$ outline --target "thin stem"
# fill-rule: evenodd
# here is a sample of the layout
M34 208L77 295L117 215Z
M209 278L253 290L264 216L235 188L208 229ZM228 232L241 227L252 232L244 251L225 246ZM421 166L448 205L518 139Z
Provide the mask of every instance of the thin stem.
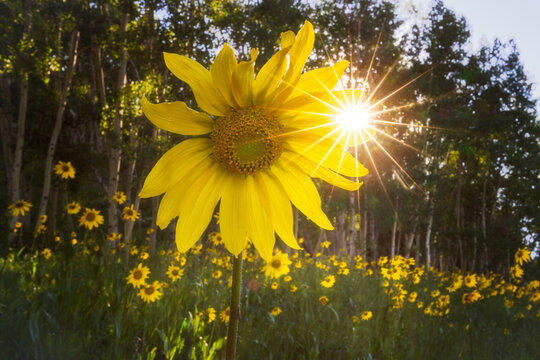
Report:
M239 254L239 256L235 257L233 264L232 289L230 307L230 314L228 328L226 352L226 360L234 360L235 356L238 333L238 327L240 312L240 298L242 275L242 254Z

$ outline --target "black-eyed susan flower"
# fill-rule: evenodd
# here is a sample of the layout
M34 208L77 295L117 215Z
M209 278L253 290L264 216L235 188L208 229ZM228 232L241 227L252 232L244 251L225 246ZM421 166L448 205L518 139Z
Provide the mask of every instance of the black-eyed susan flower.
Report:
M334 286L336 280L334 275L328 275L321 281L321 285L327 288L330 288Z
M362 320L366 321L372 318L373 315L371 311L364 311L360 316Z
M43 248L42 254L45 259L49 259L51 257L52 253L50 249L49 248L45 248L44 250Z
M225 323L228 323L230 318L230 307L228 306L225 310L221 311L219 315L221 321Z
M140 214L133 208L133 204L132 203L130 207L124 207L123 212L123 219L126 220L135 221L138 219L139 219Z
M121 239L122 235L123 234L119 233L112 232L108 234L107 235L107 239L110 241L116 241Z
M141 297L143 301L148 303L153 302L154 302L160 299L163 294L160 290L162 286L162 285L159 281L155 281L151 284L145 284L139 291L137 296Z
M142 98L142 108L147 118L160 128L174 133L198 136L182 142L164 154L149 174L140 195L145 198L165 194L158 210L157 225L164 229L177 215L176 244L183 253L193 246L207 227L219 201L220 227L225 246L235 256L240 254L250 239L264 260L271 261L276 233L289 247L300 249L294 235L291 203L319 226L326 229L334 228L322 210L320 196L310 177L315 177L347 190L357 190L361 184L341 176L358 178L367 174L367 170L336 141L338 134L333 134L330 119L335 117L335 109L327 103L337 96L329 92L338 82L347 65L345 60L330 67L317 69L302 74L303 66L313 47L314 33L312 25L307 21L297 35L290 31L281 35L281 48L261 69L255 77L254 66L258 51L252 50L251 61L237 62L232 49L225 44L208 70L194 60L176 54L164 53L165 63L172 73L191 87L198 105L205 113L192 110L183 102L153 104Z
M323 296L319 297L319 302L324 306L326 306L328 304L329 300L326 296Z
M167 269L167 276L172 280L170 281L174 282L180 279L184 273L184 269L182 269L179 267L175 265L169 265L169 267Z
M476 286L477 285L477 281L476 274L469 274L464 278L464 282L466 286L471 288Z
M104 223L104 219L102 215L100 215L100 211L94 209L86 208L85 211L79 220L79 226L84 226L88 229L90 230L95 227L100 227L98 226Z
M67 162L59 161L54 167L55 174L59 175L60 176L64 179L72 178L72 180L75 176L75 169L72 165L71 162Z
M39 220L41 223L45 223L47 220L47 215L43 214L44 215L40 215Z
M125 193L121 191L117 191L112 197L113 200L120 205L121 205L126 201L127 197Z
M13 216L25 216L25 213L28 212L33 205L25 200L21 199L10 205L8 207Z
M77 214L81 210L81 206L78 202L74 201L73 201L66 206L67 213L70 214Z
M516 265L511 267L510 268L510 273L513 279L519 279L523 276L524 272L522 268L518 265Z
M291 293L295 293L298 289L298 287L297 286L293 284L293 285L290 286L289 290Z
M276 290L279 286L279 284L278 283L274 281L274 282L271 283L271 289Z
M208 320L207 322L209 323L213 322L216 318L216 310L212 307L210 307L206 309L205 312L206 315Z
M515 254L515 260L516 264L521 265L524 263L522 262L527 262L531 260L530 254L531 252L526 248L520 248L522 249L518 249Z
M275 307L271 310L271 314L274 316L278 316L282 311L280 307Z
M150 272L149 268L145 266L144 267L142 263L138 263L140 264L135 268L130 271L130 274L126 277L127 283L132 285L136 288L138 288L146 284L146 279L147 279L150 273Z
M290 272L289 266L292 262L288 259L288 254L284 253L278 251L265 265L262 270L264 271L266 276L272 278L276 279Z

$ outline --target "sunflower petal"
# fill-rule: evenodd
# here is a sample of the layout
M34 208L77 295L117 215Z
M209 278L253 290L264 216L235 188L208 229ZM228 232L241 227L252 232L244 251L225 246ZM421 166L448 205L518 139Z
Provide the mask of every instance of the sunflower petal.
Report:
M261 189L261 199L263 206L270 215L274 228L276 232L285 244L294 249L301 249L294 236L293 219L293 214L290 200L278 180L271 175L264 172L260 172L254 175L258 188Z
M151 104L144 96L141 100L142 108L145 115L153 124L162 129L171 132L184 135L199 135L206 134L212 131L214 123L212 119L207 115L191 109L183 102L176 102Z
M235 100L241 108L246 108L252 104L252 91L254 75L254 69L252 63L243 61L238 64L233 72L232 77L232 92Z
M235 174L230 174L224 181L220 206L220 228L225 247L235 256L239 255L245 247L247 239L247 225L248 221L245 207L247 203L245 185L245 177Z
M333 65L333 66L315 69L302 74L294 90L290 95L288 99L289 100L302 95L310 97L306 94L312 94L314 88L319 92L330 92L335 87L349 63L348 61L340 61Z
M232 48L228 44L224 44L222 49L218 54L214 62L210 67L210 72L215 85L230 107L238 107L234 99L231 88L232 76L234 70L237 64Z
M287 162L280 158L271 168L272 172L280 182L288 196L296 207L310 219L322 228L331 230L334 228L321 208L321 202L319 194L315 186L309 177L297 165Z
M278 85L282 79L287 67L287 61L286 56L289 50L290 49L286 48L279 51L271 57L265 65L260 70L253 84L253 104L259 106L268 103L272 98Z
M145 198L159 195L165 192L195 167L204 159L210 155L213 150L212 144L209 139L201 138L195 138L186 140L175 146L162 156L148 175L139 196Z
M205 184L210 176L212 167L215 163L210 157L206 157L193 169L183 177L166 192L161 201L158 211L156 223L161 229L165 229L173 218L180 215L186 205L188 195L192 192L198 192L201 190L192 187L197 184L201 185Z
M362 184L348 179L305 157L298 154L290 153L283 153L282 156L285 160L297 164L306 173L313 177L319 178L330 184L349 191L355 191L359 189Z
M313 48L315 36L312 24L306 20L304 26L300 29L292 46L290 44L291 40L289 35L282 35L282 45L285 37L285 44L292 47L289 52L290 56L290 65L277 91L279 93L273 103L273 107L279 107L280 104L284 102L293 90L297 83L305 63Z
M223 116L227 114L229 110L228 106L225 100L213 83L211 73L199 63L187 57L176 54L168 53L164 53L164 57L167 68L178 78L186 83L191 87L198 105L205 111L213 115L219 116Z
M247 176L245 181L246 189L246 195L247 205L246 212L250 214L250 219L247 224L249 236L255 247L259 252L260 256L265 260L268 261L272 258L275 239L274 229L271 221L262 204L260 193L260 190L256 184L253 176Z
M292 136L285 138L284 144L284 148L302 155L320 165L328 168L342 175L350 177L361 177L367 175L369 171L342 147L338 145L331 139L324 139L314 136L310 137L311 134L302 133L302 136Z
M221 185L223 181L224 173L219 169L219 165L215 163L208 172L208 180L204 182L198 181L194 183L186 194L185 204L178 219L176 230L176 242L179 252L184 252L190 249L199 239L211 220L216 206L221 195Z

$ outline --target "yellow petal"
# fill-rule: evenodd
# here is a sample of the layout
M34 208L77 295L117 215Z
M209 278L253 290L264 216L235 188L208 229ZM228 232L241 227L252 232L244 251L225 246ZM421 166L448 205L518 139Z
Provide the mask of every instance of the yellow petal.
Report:
M281 45L282 49L290 47L294 44L295 40L295 35L293 31L287 31L282 33L281 34Z
M144 96L141 100L142 108L145 115L153 124L162 129L171 132L184 135L199 135L206 134L212 131L214 123L212 119L207 115L191 109L183 102L175 102L155 104L150 103Z
M315 186L309 177L295 164L286 162L281 158L273 164L270 170L280 182L288 196L296 207L310 219L322 228L332 230L333 227L321 208L321 202L319 194Z
M252 89L254 77L254 69L252 63L243 61L238 64L233 72L232 79L232 89L233 95L235 100L241 108L249 107L252 103Z
M180 215L186 205L186 200L191 191L201 191L193 186L202 186L207 182L213 172L211 170L216 164L214 160L210 157L206 157L194 168L186 174L166 192L161 201L158 211L156 223L161 229L166 228L172 219Z
M289 67L277 91L278 95L277 95L273 104L273 107L279 107L280 104L284 102L293 90L297 83L305 63L313 48L314 40L314 32L312 24L307 21L297 34L296 38L289 51L290 57L290 62ZM285 35L285 43L290 47L290 35ZM282 44L284 39L284 38L282 33Z
M260 196L263 207L270 215L274 228L276 232L285 244L294 249L301 249L294 236L293 219L293 214L290 200L278 180L274 178L271 174L261 171L254 175L257 185L261 192Z
M306 157L314 162L330 169L342 175L350 177L361 177L368 174L368 170L361 164L341 146L337 144L331 139L322 139L311 134L303 133L299 133L302 135L296 136L289 136L284 138L284 148Z
M225 100L213 84L210 72L199 63L187 57L176 54L168 53L164 53L164 57L166 65L171 72L177 77L188 84L191 88L194 94L196 100L201 109L213 115L222 116L228 114L229 108Z
M245 207L247 203L246 194L245 180L244 176L237 174L230 174L223 182L222 198L220 204L220 229L225 246L234 256L238 256L245 247L247 239L247 223L249 220L247 216Z
M259 52L259 48L252 48L250 52L250 62L253 63L255 62L258 57Z
M281 157L285 160L298 164L303 171L312 177L319 178L333 185L346 190L355 191L359 189L362 184L348 179L305 157L298 154L284 152Z
M267 261L271 260L273 253L273 249L275 242L275 238L274 229L272 225L271 217L266 212L262 204L260 193L260 188L257 187L253 176L247 176L245 180L247 206L245 211L249 214L249 218L247 225L249 237L262 258Z
M233 96L231 86L232 78L232 74L237 64L232 48L225 43L222 49L217 56L214 62L210 67L210 72L215 85L230 107L238 107Z
M302 74L294 90L289 96L288 101L298 96L302 95L311 94L315 92L330 92L335 87L349 63L348 61L340 61L330 67L318 68Z
M196 138L186 140L175 146L162 156L148 175L146 179L142 190L139 196L145 198L159 195L167 191L171 186L180 181L183 176L189 172L204 159L210 155L213 150L212 144L210 140L205 138Z
M286 56L289 50L290 49L286 48L279 51L271 57L269 61L261 68L253 84L253 103L259 106L267 103L273 98L276 88L281 81L286 70L287 64Z
M211 220L216 206L221 195L223 179L226 174L220 170L218 164L214 162L214 166L208 171L209 178L205 181L199 181L194 183L186 194L185 202L186 206L183 207L177 223L176 232L176 243L179 251L184 252L191 248L199 239Z

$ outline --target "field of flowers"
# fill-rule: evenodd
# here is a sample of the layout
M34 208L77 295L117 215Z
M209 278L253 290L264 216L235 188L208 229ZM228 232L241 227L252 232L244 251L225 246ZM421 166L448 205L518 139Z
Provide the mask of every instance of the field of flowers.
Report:
M312 255L305 251L276 252L271 262L264 262L252 246L243 251L244 260L238 359L531 359L540 358L540 281L525 280L530 254L524 247L516 253L512 276L506 279L497 274L469 274L441 272L415 265L414 259L398 256L369 262L358 256L350 259L327 241ZM1 359L205 359L222 358L229 314L232 256L224 249L219 232L209 232L201 242L184 255L175 251L173 240L161 243L155 254L149 254L148 237L135 241L124 241L120 234L102 235L99 226L103 220L98 210L90 209L82 212L79 203L69 203L65 213L76 218L82 226L74 231L57 231L52 245L40 250L12 250L0 259L0 337ZM124 211L125 221L135 221L139 214L127 206ZM21 226L18 222L13 230L17 233Z

